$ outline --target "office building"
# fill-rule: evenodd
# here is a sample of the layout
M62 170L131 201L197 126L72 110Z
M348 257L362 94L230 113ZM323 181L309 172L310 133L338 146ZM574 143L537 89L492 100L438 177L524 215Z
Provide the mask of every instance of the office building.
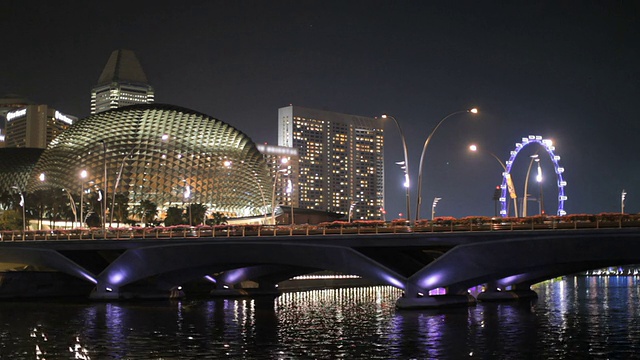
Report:
M147 78L134 52L130 50L125 50L122 49L113 51L97 83L91 90L91 114L94 114L125 106L136 104L149 104L154 102L154 90L148 83Z
M5 140L5 147L10 148L38 148L42 149L46 148L48 144L77 120L77 118L63 113L46 105L29 105L6 113Z
M279 108L278 115L278 145L297 149L299 154L299 167L297 178L299 207L303 209L312 209L340 213L353 219L381 219L384 205L384 186L383 125L382 120L362 116L352 115L294 106Z

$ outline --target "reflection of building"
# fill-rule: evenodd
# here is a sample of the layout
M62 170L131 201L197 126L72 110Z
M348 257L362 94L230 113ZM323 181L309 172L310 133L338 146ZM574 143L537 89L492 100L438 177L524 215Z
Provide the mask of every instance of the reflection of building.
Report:
M294 106L279 108L278 145L297 149L299 153L299 170L298 174L299 208L334 212L347 215L351 206L354 206L352 219L382 219L381 209L384 205L383 128L382 120L367 117L337 113Z
M135 104L148 104L154 102L154 89L148 84L146 76L138 60L133 51L129 50L116 50L111 55L97 83L93 88L91 92L91 115L112 109Z
M298 207L298 190L296 174L299 172L299 159L297 149L293 148L262 144L256 144L257 148L263 155L269 167L271 177L275 182L275 196L274 203L277 205L282 205ZM271 202L271 195L269 195L269 202Z
M106 181L107 197L110 201L116 193L127 197L129 206L136 205L147 199L162 210L172 206L184 207L186 203L204 204L209 212L221 212L230 217L258 216L265 213L265 200L261 193L268 193L273 185L264 159L251 139L243 133L224 122L191 110L168 105L151 104L130 106L96 114L80 120L55 139L42 155L31 175L28 191L42 188L67 189L78 198L83 184L95 194L97 189L104 190ZM81 184L80 173L86 169L88 176ZM39 181L38 176L41 172L45 174L46 182Z
M44 149L57 136L69 127L77 118L73 116L67 115L45 105L29 105L6 113L5 142L5 147L16 147L39 148Z
M16 109L24 107L34 103L21 97L18 95L9 94L11 95L6 95L0 98L0 148L4 147L5 143L5 137L6 133L5 129L6 123L6 114Z

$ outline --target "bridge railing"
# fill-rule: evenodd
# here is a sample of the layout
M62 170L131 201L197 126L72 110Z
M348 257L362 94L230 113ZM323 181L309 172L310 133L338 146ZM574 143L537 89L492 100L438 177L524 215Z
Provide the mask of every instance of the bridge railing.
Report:
M432 220L420 220L411 225L405 220L395 220L391 222L377 221L359 221L349 222L339 221L314 225L229 225L207 226L136 227L110 228L105 232L100 228L54 229L55 230L0 231L0 241L96 240L109 239L121 240L132 239L211 238L245 237L250 236L256 237L334 235L357 234L422 233L454 232L505 231L541 230L586 229L640 227L640 217L616 214L606 216L600 215L596 216L590 215L567 217L490 218L470 217L461 219L439 218Z

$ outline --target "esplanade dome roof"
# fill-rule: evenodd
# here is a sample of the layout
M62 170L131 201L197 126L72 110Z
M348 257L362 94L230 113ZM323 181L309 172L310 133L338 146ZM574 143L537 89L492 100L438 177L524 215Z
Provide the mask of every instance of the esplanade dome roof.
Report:
M264 195L272 185L266 162L252 140L248 136L225 122L189 109L164 104L143 104L124 107L92 115L76 122L54 140L42 154L32 173L29 184L29 191L49 188L66 190L77 198L83 188L97 193L106 187L107 199L111 200L114 194L126 195L131 206L145 200L153 202L162 210L174 205L183 206L189 203L204 204L210 212L221 212L230 217L238 217L259 215L269 211ZM84 169L88 177L81 179L80 174ZM40 174L44 174L44 182L39 179Z

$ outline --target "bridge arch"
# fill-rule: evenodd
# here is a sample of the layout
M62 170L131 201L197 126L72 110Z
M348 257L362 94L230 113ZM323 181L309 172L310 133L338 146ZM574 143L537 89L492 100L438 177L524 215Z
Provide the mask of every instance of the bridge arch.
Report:
M564 168L559 165L560 157L554 153L555 149L551 140L542 138L542 136L536 135L530 135L527 137L523 137L521 142L517 143L515 149L510 152L510 158L506 163L505 170L503 173L503 180L501 186L501 196L499 200L501 204L501 209L500 213L502 217L507 217L508 213L507 211L508 203L507 199L509 194L510 175L511 169L516 157L522 149L528 145L536 143L540 144L546 151L554 165L555 172L557 176L558 198L558 204L557 215L560 216L566 215L566 211L564 209L564 203L567 199L565 192L566 181L563 178Z

